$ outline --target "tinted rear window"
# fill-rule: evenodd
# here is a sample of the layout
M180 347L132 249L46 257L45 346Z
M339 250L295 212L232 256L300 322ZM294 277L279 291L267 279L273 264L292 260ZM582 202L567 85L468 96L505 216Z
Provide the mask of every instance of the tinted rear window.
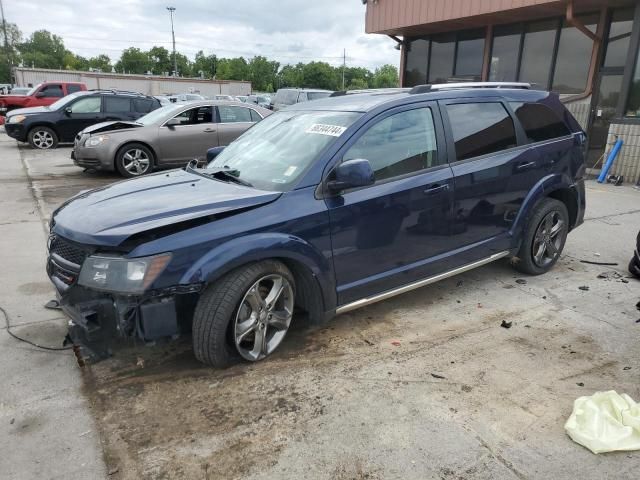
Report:
M153 110L154 108L154 101L150 99L135 99L133 100L134 104L134 108L136 112L143 113L147 113Z
M131 103L129 98L113 97L105 96L105 112L110 113L114 113L129 112L131 109Z
M553 111L545 105L533 103L511 102L510 104L522 126L525 131L528 142L536 142L548 140L569 135L571 133L560 117Z
M446 106L454 139L457 160L463 160L497 152L517 146L514 124L507 111L501 103L486 102L482 103L450 104Z

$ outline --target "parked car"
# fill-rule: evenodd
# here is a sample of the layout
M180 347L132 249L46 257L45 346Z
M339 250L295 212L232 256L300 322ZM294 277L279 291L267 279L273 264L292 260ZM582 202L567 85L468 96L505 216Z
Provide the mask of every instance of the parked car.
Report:
M201 95L197 94L181 94L179 95L171 96L169 100L175 103L177 102L180 103L186 103L205 100L205 97Z
M25 87L14 87L10 90L9 95L27 95L32 89L33 88Z
M229 144L257 122L272 113L268 110L249 106L238 102L218 101L209 100L184 104L178 103L163 107L152 112L134 122L116 121L96 124L85 129L77 135L71 155L76 165L86 168L98 170L115 170L125 177L139 176L152 172L154 167L171 166L181 166L194 159L203 160L209 147Z
M226 148L211 152L212 161L205 168L187 167L114 184L75 196L52 213L47 272L57 289L62 307L72 319L69 335L73 342L98 356L108 354L108 345L119 336L150 340L192 330L194 356L208 364L221 367L240 359L259 361L274 352L284 339L295 312L307 312L294 320L317 322L507 257L519 271L534 275L547 273L559 259L568 233L583 222L585 203L583 147L586 135L555 94L527 89L525 84L479 84L417 87L410 92L352 95L299 104L266 118Z
M6 133L13 138L21 142L28 142L33 148L44 149L55 148L59 142L66 143L73 142L78 132L91 125L101 122L113 120L134 120L160 107L160 103L157 99L137 93L112 90L92 90L78 92L67 96L48 106L19 109L10 112L7 117L5 127Z
M235 96L235 100L238 101L245 103L247 101L248 97L249 96L245 96L241 95L239 96Z
M636 278L640 279L640 233L639 231L636 242L636 247L628 268L631 274L635 276Z
M213 100L226 101L237 101L233 96L229 95L220 94L212 97Z
M174 101L172 101L171 97L163 95L157 95L153 97L155 98L160 102L161 106L171 105L172 104L176 102Z
M272 110L277 111L288 106L303 102L325 98L330 96L333 92L327 90L311 89L287 88L283 88L278 90L272 103Z
M246 102L256 104L264 108L271 109L271 105L272 101L270 97L261 95L249 95Z
M11 93L7 95L0 95L0 115L5 115L10 111L21 108L40 107L50 105L69 94L81 91L86 91L87 87L84 83L76 82L43 82L30 89L27 93L22 95Z

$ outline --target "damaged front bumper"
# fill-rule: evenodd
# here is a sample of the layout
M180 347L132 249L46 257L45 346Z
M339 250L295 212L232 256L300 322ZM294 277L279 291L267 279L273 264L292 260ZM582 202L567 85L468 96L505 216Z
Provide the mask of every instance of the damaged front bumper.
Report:
M47 272L57 291L57 297L61 308L70 317L68 334L65 341L74 345L74 349L80 361L85 360L96 361L111 356L113 346L125 339L135 339L148 342L186 332L190 330L190 314L193 310L200 285L177 286L158 290L152 290L139 295L131 295L103 292L84 287L77 283L83 261L91 252L78 245L57 238L50 242Z

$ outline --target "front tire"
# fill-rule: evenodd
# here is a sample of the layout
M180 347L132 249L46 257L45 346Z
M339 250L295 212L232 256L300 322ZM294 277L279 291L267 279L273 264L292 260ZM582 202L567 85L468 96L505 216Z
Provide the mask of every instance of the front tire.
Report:
M261 360L275 351L285 337L292 319L295 296L295 284L293 276L287 267L279 261L267 260L236 269L208 287L201 296L195 309L193 323L193 347L196 358L203 363L220 368L226 367L242 359L253 362Z
M517 270L530 275L538 275L543 274L550 270L558 260L566 242L569 226L569 217L567 208L561 201L546 197L535 206L524 232L523 240L514 265Z
M56 133L50 128L42 126L36 126L29 131L27 138L28 142L32 148L45 150L57 148L58 138Z
M138 143L131 143L124 146L117 152L115 162L116 168L121 175L127 178L131 178L144 175L153 171L154 156L152 151L145 145Z

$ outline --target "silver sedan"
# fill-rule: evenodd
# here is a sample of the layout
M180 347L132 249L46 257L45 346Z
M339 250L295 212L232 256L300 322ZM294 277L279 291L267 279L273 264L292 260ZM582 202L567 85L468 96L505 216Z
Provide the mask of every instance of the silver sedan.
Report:
M71 157L76 165L93 170L115 170L125 177L133 177L150 173L155 167L172 166L181 166L194 159L204 160L208 148L228 145L253 125L272 113L269 110L239 102L219 101L200 101L187 104L174 104L162 107L142 117L135 122L123 121L106 122L93 125L80 132L76 137Z

